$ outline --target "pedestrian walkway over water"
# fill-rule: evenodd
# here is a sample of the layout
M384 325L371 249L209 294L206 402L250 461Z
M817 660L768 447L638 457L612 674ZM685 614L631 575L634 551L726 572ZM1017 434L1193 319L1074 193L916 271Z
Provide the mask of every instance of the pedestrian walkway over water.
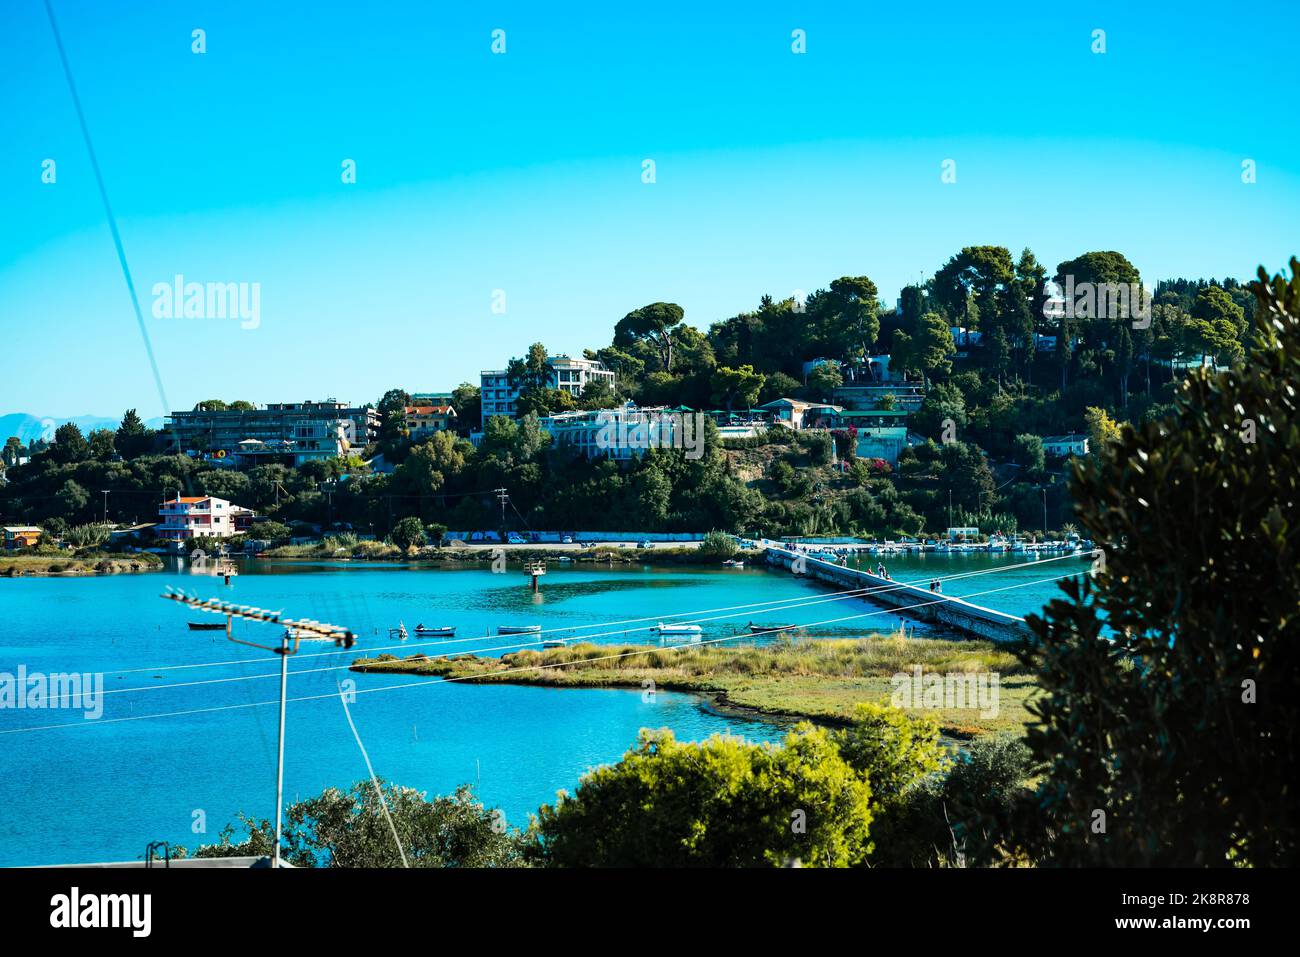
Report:
M797 563L803 574L846 590L863 589L862 599L896 609L901 613L926 622L947 625L972 637L1005 642L1018 640L1030 634L1023 618L974 604L960 598L945 596L923 587L894 581L863 570L846 567L802 553L768 544L764 550L765 560L770 565L793 569Z

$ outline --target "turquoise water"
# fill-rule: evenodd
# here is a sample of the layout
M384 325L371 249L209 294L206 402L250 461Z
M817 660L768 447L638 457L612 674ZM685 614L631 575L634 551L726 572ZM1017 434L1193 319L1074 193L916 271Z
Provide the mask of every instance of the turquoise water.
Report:
M351 627L361 639L352 653L309 643L291 660L284 790L289 801L364 778L366 766L342 714L336 681L352 679L359 691L351 711L378 775L437 794L468 782L515 825L591 767L619 759L642 727L669 727L686 740L726 731L759 741L780 738L783 726L716 713L695 696L661 692L648 698L637 690L572 690L464 684L351 673L345 667L359 652L500 654L534 637L484 638L501 624L538 624L549 632L609 643L652 640L643 629L674 613L695 612L707 640L742 632L747 621L809 624L856 614L867 617L808 630L815 637L891 631L899 617L855 600L830 600L827 589L764 569L551 568L536 596L518 571L440 570L357 563L249 563L228 588L212 576L174 567L160 574L68 579L0 579L0 672L104 672L102 718L86 721L76 709L0 710L1 737L6 773L0 777L0 865L135 859L149 841L165 839L192 847L209 840L240 811L269 818L274 803L277 661L268 652L227 642L223 634L188 631L184 622L206 617L158 597L166 585ZM981 570L995 572L946 584L946 594L964 594L1076 571L1083 563L1057 562L1014 568L1022 559L987 556L942 558L884 559L896 579ZM1018 614L1040 607L1057 586L1048 584L995 593L972 600ZM393 648L386 631L398 623L458 626L456 641L411 641ZM278 629L238 622L235 636L274 643ZM774 609L736 607L781 600L807 604ZM917 624L914 634L940 634ZM201 814L207 832L192 830Z

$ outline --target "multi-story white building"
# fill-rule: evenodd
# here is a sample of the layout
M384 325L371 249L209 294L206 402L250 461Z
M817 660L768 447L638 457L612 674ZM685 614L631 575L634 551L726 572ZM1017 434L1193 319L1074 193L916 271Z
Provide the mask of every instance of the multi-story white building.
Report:
M155 529L155 533L160 539L172 541L185 541L201 538L221 538L234 536L248 530L254 515L252 510L238 506L217 497L183 497L178 495L175 499L164 501L158 512L162 519Z
M578 398L590 383L604 381L612 390L615 385L615 373L607 368L598 360L577 359L567 356L555 356L547 359L548 373L546 387L565 391ZM482 426L494 415L513 418L517 415L516 403L521 390L511 385L506 370L484 370L481 374L481 387Z
M587 459L606 458L622 462L638 458L649 449L684 449L698 454L687 456L693 458L703 451L704 415L680 408L655 407L639 408L630 402L612 409L570 411L539 418L539 425L551 435L553 443L557 448L584 455Z
M346 455L353 448L360 449L379 435L380 416L376 409L368 406L353 407L333 399L269 404L263 408L172 412L164 428L168 441L178 443L183 450L243 463L258 464L270 461L299 465L308 460Z

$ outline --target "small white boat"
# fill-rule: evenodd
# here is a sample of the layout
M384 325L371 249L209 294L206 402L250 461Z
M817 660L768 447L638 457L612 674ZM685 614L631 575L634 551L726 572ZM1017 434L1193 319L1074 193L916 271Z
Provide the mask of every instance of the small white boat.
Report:
M772 624L768 625L749 622L746 626L751 633L775 633L793 630L799 626L791 624Z
M722 564L724 567L737 568L744 568L745 564L744 561L736 559L723 560Z
M694 635L699 636L702 632L701 626L694 624L666 624L660 621L653 630L653 631L662 635L682 635L689 636Z
M332 641L333 639L325 635L312 631L290 628L286 628L284 637L291 641Z
M542 630L540 625L504 625L498 627L498 635L509 635L532 634L538 633Z
M566 639L560 638L553 638L551 639L546 639L541 642L541 647L544 649L550 649L566 647Z
M415 629L415 634L420 637L443 637L447 638L454 637L456 630L454 626L427 627L422 625L418 625Z

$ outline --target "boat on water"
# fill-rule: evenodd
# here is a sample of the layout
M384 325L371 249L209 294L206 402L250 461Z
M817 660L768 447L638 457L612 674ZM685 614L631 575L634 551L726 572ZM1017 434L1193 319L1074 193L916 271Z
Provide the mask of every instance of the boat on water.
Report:
M799 627L793 624L759 624L751 621L747 625L748 630L752 633L767 633L782 632L792 630Z
M497 630L498 635L506 635L535 634L541 631L541 625L500 625Z
M553 638L549 639L546 639L541 642L541 647L544 649L550 649L566 647L567 644L566 639L560 638Z
M415 633L418 637L454 637L456 630L455 626L449 626L427 627L421 624L416 626Z
M733 559L723 560L722 564L724 567L739 568L744 568L745 564L743 560Z
M388 629L388 638L405 641L410 636L404 624L399 621L399 627Z
M188 629L198 631L224 631L226 627L225 622L188 622Z
M286 628L283 637L291 641L334 641L334 638L312 631L302 629Z
M701 634L702 630L701 626L694 624L667 624L660 622L651 630L661 635L668 635L697 636Z

